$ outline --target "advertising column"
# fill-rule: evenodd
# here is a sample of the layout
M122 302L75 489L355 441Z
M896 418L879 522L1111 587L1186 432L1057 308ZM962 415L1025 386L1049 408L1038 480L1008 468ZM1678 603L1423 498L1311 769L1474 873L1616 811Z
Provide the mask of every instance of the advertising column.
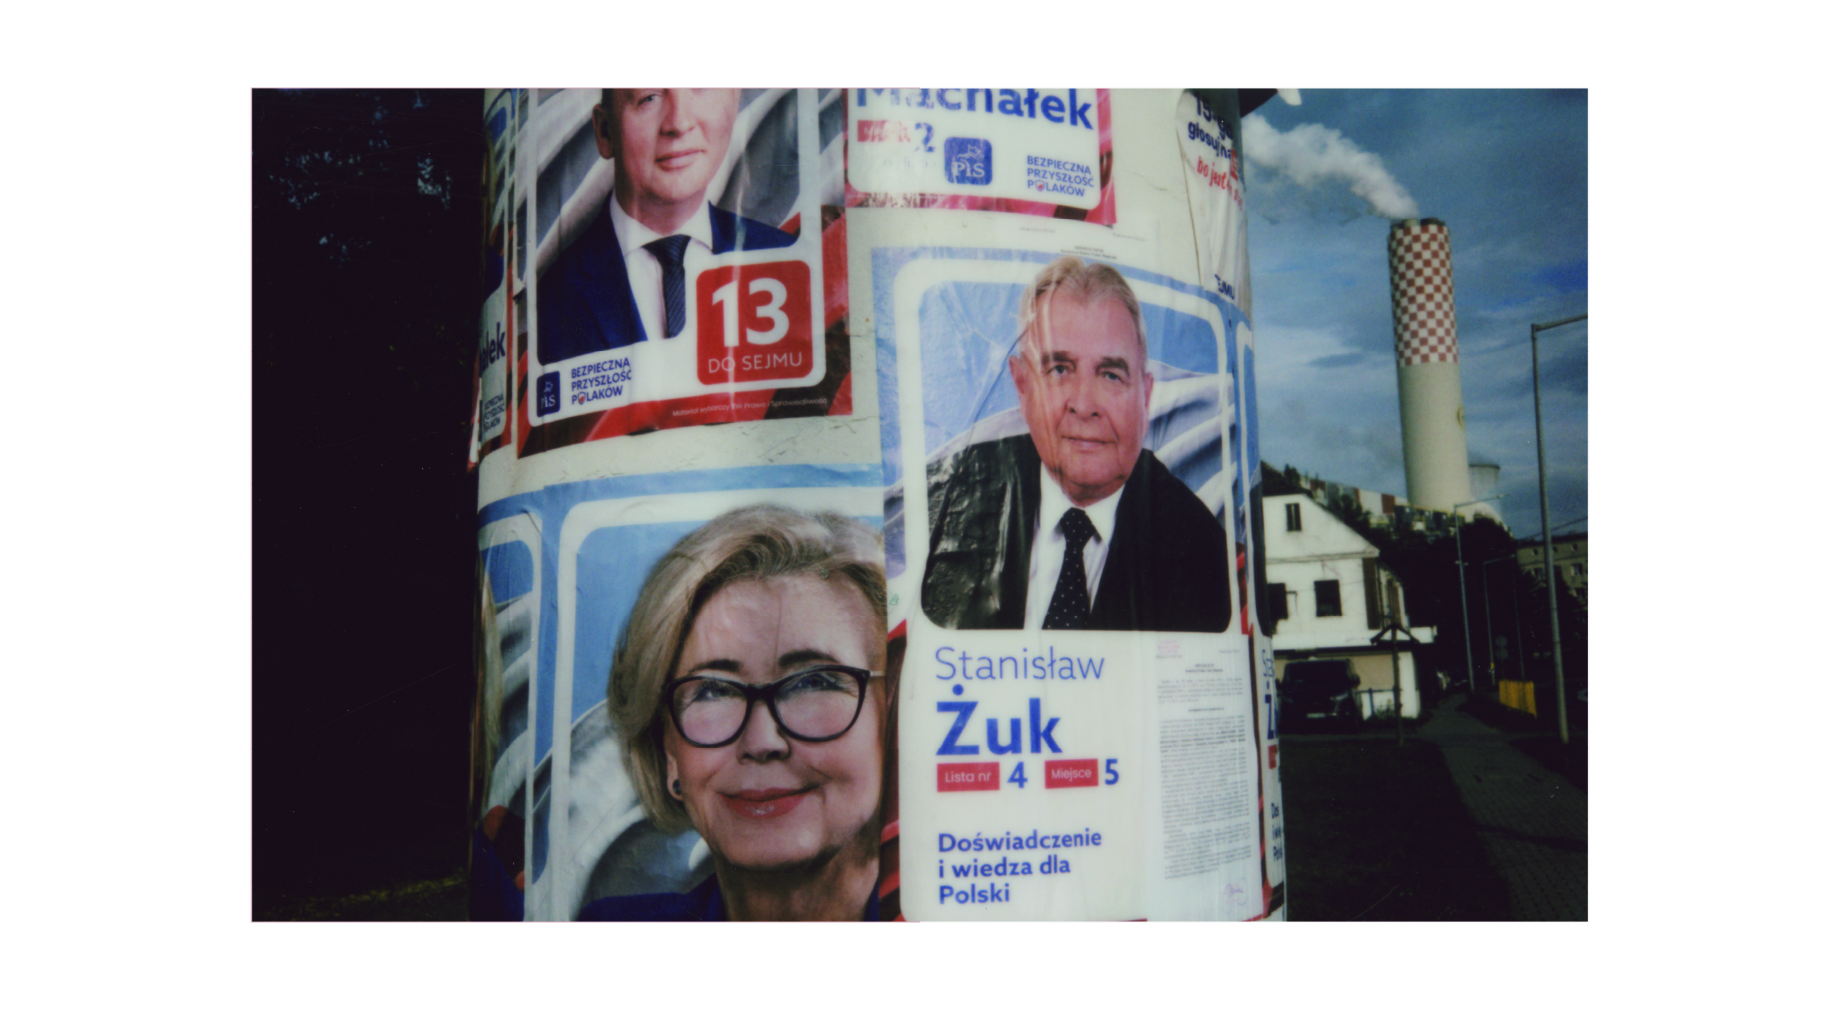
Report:
M488 134L504 108L502 283L483 308L478 428L480 561L472 894L476 919L1254 919L1283 917L1282 834L1269 641L1258 629L1250 513L1257 460L1237 117L1184 92L1038 89L533 89L488 94Z

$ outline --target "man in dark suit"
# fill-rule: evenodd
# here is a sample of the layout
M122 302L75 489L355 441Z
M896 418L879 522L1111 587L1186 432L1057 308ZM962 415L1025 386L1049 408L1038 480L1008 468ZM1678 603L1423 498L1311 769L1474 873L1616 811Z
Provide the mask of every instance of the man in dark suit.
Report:
M1046 267L1022 300L1020 345L1008 364L1029 434L976 444L928 468L928 494L931 542L922 587L922 609L936 624L951 628L1068 629L1220 632L1229 625L1229 559L1225 533L1210 509L1143 446L1153 379L1146 371L1147 343L1141 309L1125 278L1109 266L1065 256Z
M740 101L736 89L607 89L593 112L593 127L599 156L615 162L615 186L606 213L599 213L538 280L539 361L544 364L645 341L677 338L685 329L689 283L714 257L728 252L789 247L797 237L766 224L738 216L707 202L707 189L726 156Z

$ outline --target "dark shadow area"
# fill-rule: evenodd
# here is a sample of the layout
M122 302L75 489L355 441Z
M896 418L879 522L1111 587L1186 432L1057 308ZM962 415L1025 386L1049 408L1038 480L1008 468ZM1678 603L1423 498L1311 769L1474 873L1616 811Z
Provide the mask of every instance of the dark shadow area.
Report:
M1539 718L1506 706L1490 696L1479 694L1465 700L1460 707L1461 711L1492 727L1510 735L1509 743L1536 760L1547 770L1562 777L1580 790L1588 790L1588 739L1582 729L1581 704L1574 702L1574 709L1568 711L1570 744L1561 744L1555 720ZM1536 699L1536 706L1551 695L1549 690Z
M259 921L372 921L393 922L462 921L467 919L466 882L462 872L447 877L354 893L330 891L284 900L257 907L255 918Z
M1560 776L1582 791L1588 791L1588 744L1584 734L1572 733L1570 744L1562 744L1556 734L1511 740L1511 745L1537 760L1546 770Z
M1465 698L1458 706L1458 710L1497 730L1512 734L1520 734L1536 732L1542 729L1541 723L1533 715L1505 706L1485 691L1479 691Z
M253 606L252 709L252 918L292 918L328 899L425 885L460 873L467 853L465 810L472 672L469 608L473 586L474 484L465 467L478 313L482 95L476 92L252 92ZM333 918L394 918L387 904L358 902Z
M1403 748L1389 740L1284 739L1282 745L1287 901L1292 921L1493 921L1510 919L1509 889L1492 866L1438 748L1409 739Z
M1481 833L1492 839L1519 842L1580 855L1588 855L1588 842L1582 840L1546 835L1536 835L1504 828L1493 827L1480 829Z
M1392 742L1400 734L1409 740L1418 733L1427 720L1423 717L1403 719L1403 735L1390 712L1385 712L1352 725L1316 720L1299 720L1287 722L1280 730L1282 737L1286 742L1294 738L1316 740L1364 740Z

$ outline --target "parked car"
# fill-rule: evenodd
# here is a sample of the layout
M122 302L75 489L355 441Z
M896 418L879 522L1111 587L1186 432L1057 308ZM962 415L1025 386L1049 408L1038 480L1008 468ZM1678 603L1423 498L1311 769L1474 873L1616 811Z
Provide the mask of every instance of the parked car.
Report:
M1359 678L1348 659L1318 659L1290 662L1283 670L1279 686L1281 725L1299 729L1311 725L1352 729L1359 726L1362 716L1354 691L1359 684Z

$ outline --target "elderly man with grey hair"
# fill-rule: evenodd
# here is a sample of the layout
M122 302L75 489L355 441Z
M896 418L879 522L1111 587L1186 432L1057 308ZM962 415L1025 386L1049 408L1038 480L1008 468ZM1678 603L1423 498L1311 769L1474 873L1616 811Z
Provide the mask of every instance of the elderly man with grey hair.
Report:
M972 445L928 469L930 543L922 589L922 609L935 624L951 628L1223 632L1230 622L1229 561L1225 533L1210 509L1144 446L1152 387L1142 311L1127 281L1113 267L1068 256L1043 269L1020 302L1018 351L1007 361L1029 434Z

